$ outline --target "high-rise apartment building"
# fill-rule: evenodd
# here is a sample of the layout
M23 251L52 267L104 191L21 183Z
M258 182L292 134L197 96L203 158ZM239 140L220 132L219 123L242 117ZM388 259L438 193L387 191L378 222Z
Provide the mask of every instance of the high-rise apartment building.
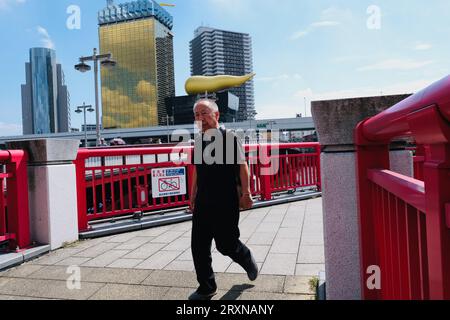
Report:
M43 134L69 132L70 124L70 100L68 90L65 84L64 74L61 65L56 63L56 54L54 50L46 48L32 48L30 51L30 62L26 63L25 67L26 71L26 84L22 86L22 112L23 134Z
M165 104L165 98L175 96L174 62L173 45L173 35L171 31L173 27L173 17L154 0L140 0L122 4L114 4L112 0L108 0L107 7L100 11L98 15L100 46L100 53L112 53L113 57L117 64L113 69L101 69L102 91L102 123L104 128L132 128L156 126L165 124L167 115Z
M253 72L252 51L252 41L249 34L226 31L207 27L200 27L195 31L194 38L190 43L191 71L191 75L195 76L198 75L210 76L221 75L232 75L239 76ZM239 98L239 104L238 121L244 121L248 119L254 119L255 114L254 87L253 81L249 81L244 85L240 87L228 90Z

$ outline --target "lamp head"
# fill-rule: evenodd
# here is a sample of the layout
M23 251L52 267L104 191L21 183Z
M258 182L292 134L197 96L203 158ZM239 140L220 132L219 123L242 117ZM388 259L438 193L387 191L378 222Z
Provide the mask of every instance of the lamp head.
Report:
M115 67L117 64L117 62L111 58L108 58L102 61L101 62L101 66L106 68L109 69Z
M83 73L87 72L91 70L91 67L85 63L83 62L80 63L76 65L75 64L75 68L78 72L79 71Z

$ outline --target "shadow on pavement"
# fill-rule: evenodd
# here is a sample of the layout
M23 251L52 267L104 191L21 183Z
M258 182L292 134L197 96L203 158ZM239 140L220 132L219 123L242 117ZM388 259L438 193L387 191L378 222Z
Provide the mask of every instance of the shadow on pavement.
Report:
M245 290L251 289L255 287L254 285L245 284L243 285L236 285L231 288L220 300L237 300Z

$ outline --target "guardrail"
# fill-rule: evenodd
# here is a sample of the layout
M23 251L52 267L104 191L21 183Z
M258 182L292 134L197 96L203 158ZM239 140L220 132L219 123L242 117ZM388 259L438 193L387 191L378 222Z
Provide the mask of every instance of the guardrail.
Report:
M189 206L189 196L193 166L190 159L194 148L190 146L147 148L82 149L80 148L76 162L78 214L79 228L80 232L90 229L89 222L135 214L137 212L151 212L185 207ZM291 192L300 188L314 187L320 190L320 145L316 143L294 143L286 144L244 145L250 172L250 184L252 195L262 201L271 200L274 193ZM174 169L175 174L180 174L171 180L181 176L181 180L173 182L166 180L158 187L155 179L159 175L165 173L161 169ZM175 192L170 196L170 189L185 186L184 192Z
M447 77L381 113L360 123L356 128L358 203L360 222L361 275L364 299L450 299L450 174L450 77ZM392 139L405 136L413 137L421 147L416 164L423 163L423 172L418 167L415 179L397 174L389 170L389 144ZM374 270L380 270L381 282L371 283Z
M18 247L22 249L30 245L30 233L29 218L28 195L27 164L27 157L25 152L21 151L0 151L0 243L8 242L9 249L14 250Z

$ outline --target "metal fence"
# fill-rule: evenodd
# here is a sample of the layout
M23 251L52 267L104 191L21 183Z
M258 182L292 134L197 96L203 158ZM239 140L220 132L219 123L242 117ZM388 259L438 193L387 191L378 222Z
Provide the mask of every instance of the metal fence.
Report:
M79 231L85 231L89 229L89 222L111 218L132 215L138 212L153 212L190 206L189 195L192 183L192 171L195 166L191 162L193 146L182 146L178 147L140 148L90 149L80 149L76 162ZM274 193L291 192L299 188L314 187L320 191L320 146L316 143L294 143L285 144L245 145L246 158L250 169L250 185L253 196L262 201L271 200ZM172 178L173 184L167 180L160 185L155 180L155 175L162 169L177 169L183 181L177 181ZM185 192L179 192L175 195L165 195L170 189L185 184Z
M9 249L14 250L18 248L25 248L30 245L29 209L28 204L27 155L22 151L0 151L0 243L8 242Z

